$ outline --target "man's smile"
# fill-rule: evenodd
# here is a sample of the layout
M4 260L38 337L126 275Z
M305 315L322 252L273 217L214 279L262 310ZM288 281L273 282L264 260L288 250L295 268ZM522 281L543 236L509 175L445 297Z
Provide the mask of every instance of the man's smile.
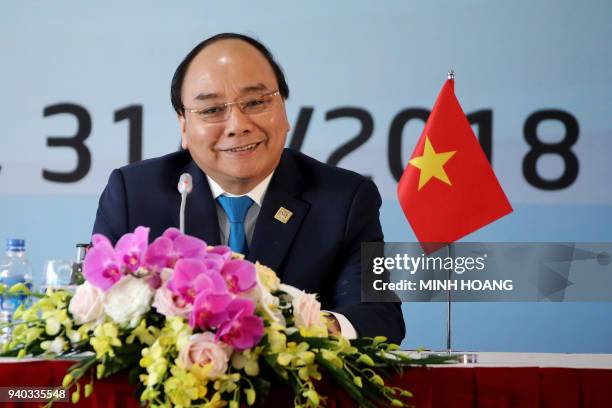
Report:
M255 150L262 142L262 141L257 142L230 148L222 148L218 149L218 151L228 153L236 153L247 152Z

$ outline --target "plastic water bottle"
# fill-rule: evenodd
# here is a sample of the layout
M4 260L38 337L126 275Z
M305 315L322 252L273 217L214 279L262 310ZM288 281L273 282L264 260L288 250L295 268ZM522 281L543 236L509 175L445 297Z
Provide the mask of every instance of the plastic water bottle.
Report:
M20 304L27 302L28 298L24 295L9 295L8 290L14 285L18 283L24 283L31 291L32 285L32 269L30 264L25 255L25 241L22 239L7 239L6 244L6 257L0 265L0 282L6 286L6 290L0 297L0 323L11 323L13 314ZM10 329L5 329L0 334L0 344L9 339Z

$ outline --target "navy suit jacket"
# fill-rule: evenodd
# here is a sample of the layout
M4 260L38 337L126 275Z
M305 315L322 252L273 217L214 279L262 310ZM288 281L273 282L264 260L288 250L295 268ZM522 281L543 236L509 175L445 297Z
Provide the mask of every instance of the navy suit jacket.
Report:
M282 281L311 293L318 293L322 308L343 314L350 320L360 336L385 335L391 341L399 343L404 336L405 329L400 303L361 303L360 255L362 242L384 240L379 218L380 196L374 183L359 174L327 165L291 149L285 149L267 190L256 224L248 257L252 261L257 261L275 270ZM205 175L192 159L188 151L181 151L157 158L142 161L113 171L100 200L93 232L103 234L114 242L121 236L141 225L150 227L150 240L160 236L166 228L179 225L180 194L176 191L180 175L186 172L192 174L194 187L187 200L185 215L185 233L204 239L210 245L219 245L220 235L215 203ZM291 211L293 215L286 224L274 219L275 214L281 206Z

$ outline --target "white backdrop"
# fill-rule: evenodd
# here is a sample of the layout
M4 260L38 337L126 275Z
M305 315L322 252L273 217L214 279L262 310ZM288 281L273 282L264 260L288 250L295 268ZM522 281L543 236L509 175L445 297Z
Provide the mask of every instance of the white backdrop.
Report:
M132 142L132 159L153 157L178 149L179 128L169 101L170 77L185 54L202 39L219 32L232 31L253 35L269 46L284 69L292 92L287 107L293 129L288 142L314 157L372 176L383 196L382 221L388 241L412 241L414 237L395 198L396 177L406 161L424 124L408 116L430 109L450 67L456 71L456 93L467 114L479 112L473 127L481 139L491 140L492 164L516 212L468 238L475 241L610 241L612 237L612 161L608 158L612 150L612 56L610 49L612 4L605 1L532 1L504 2L476 0L421 2L259 2L218 2L110 1L95 5L72 1L3 3L0 7L0 89L0 238L25 237L36 274L46 258L71 257L75 242L88 241L99 195L111 170L128 162ZM489 350L612 352L612 328L609 324L610 304L517 304L456 305L456 347ZM404 346L441 347L444 343L444 306L440 304L405 304L408 333ZM341 147L355 138L356 148ZM299 117L307 126L296 132ZM592 333L586 340L576 333Z

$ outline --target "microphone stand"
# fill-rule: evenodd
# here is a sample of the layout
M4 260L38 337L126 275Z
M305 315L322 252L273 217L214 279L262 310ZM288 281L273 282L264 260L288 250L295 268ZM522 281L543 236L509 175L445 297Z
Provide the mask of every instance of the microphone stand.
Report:
M181 233L185 234L185 223L184 216L186 204L187 196L193 189L193 183L191 175L188 173L183 173L180 177L177 188L179 193L181 194L181 202L179 216L179 228Z
M180 211L179 220L180 224L179 225L181 233L185 234L184 215L186 205L186 201L188 193L184 190L181 194L181 200Z

